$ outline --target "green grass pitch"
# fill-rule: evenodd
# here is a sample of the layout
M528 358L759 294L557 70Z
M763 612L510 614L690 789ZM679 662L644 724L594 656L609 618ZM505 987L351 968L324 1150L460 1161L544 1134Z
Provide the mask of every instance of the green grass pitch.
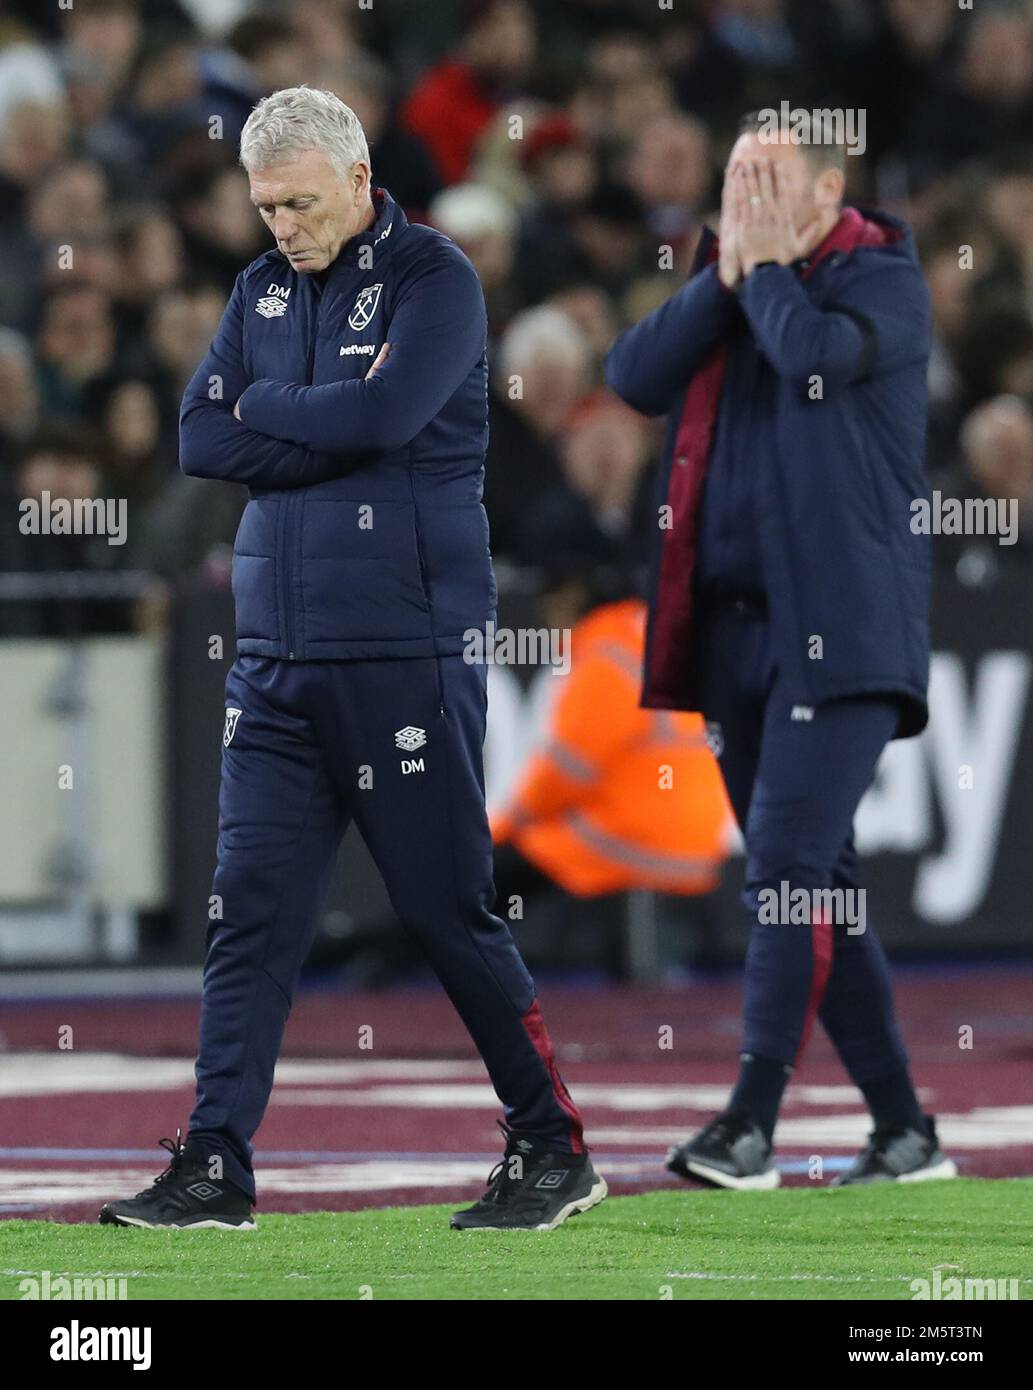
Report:
M663 1192L617 1198L549 1233L459 1233L448 1228L449 1205L296 1215L260 1215L258 1231L247 1233L147 1231L17 1220L0 1221L0 1298L21 1299L20 1280L27 1275L126 1277L129 1299L309 1299L648 1300L671 1299L912 1299L910 1281L942 1268L942 1278L1018 1279L1019 1298L1033 1298L1033 1179L962 1180L835 1191L791 1189L771 1193Z

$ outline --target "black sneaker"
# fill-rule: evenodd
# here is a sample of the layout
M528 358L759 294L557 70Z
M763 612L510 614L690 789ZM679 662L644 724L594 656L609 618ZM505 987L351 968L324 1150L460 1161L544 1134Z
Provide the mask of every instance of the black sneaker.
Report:
M666 1168L684 1178L699 1181L713 1186L738 1190L771 1189L779 1186L780 1174L771 1161L772 1146L756 1123L745 1114L727 1111L719 1115L683 1145L671 1149L667 1155Z
M450 1228L460 1230L553 1230L569 1217L588 1210L602 1201L608 1192L606 1181L595 1173L587 1152L577 1154L549 1149L547 1142L534 1136L511 1130L500 1124L507 1141L503 1160L490 1172L488 1192L472 1206L453 1214Z
M940 1151L933 1117L925 1116L926 1132L911 1128L877 1128L869 1137L868 1142L848 1171L834 1178L829 1186L836 1187L891 1181L909 1182L956 1178L957 1165Z
M191 1152L182 1144L178 1130L176 1140L162 1139L159 1143L172 1155L170 1164L151 1186L133 1198L104 1204L99 1216L99 1223L152 1229L167 1228L254 1230L256 1226L249 1196L228 1181L211 1179L207 1158Z

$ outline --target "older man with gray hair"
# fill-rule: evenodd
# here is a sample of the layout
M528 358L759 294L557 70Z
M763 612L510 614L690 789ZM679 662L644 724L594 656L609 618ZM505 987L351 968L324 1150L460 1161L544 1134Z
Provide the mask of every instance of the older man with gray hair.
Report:
M399 919L417 935L480 1051L505 1111L506 1153L481 1200L451 1221L456 1228L552 1228L606 1195L584 1148L580 1118L559 1076L532 983L505 922L493 914L492 849L484 802L482 762L487 666L464 661L467 634L494 619L495 591L482 493L486 424L486 323L482 291L470 262L444 234L409 222L385 189L373 186L366 138L355 114L333 94L301 87L277 92L256 105L241 134L252 199L277 244L240 274L215 339L185 393L181 417L181 466L189 475L247 483L251 493L236 540L234 566L238 656L227 678L218 858L210 910L195 1107L185 1143L165 1141L172 1163L149 1190L103 1208L100 1220L121 1225L250 1229L255 1198L251 1141L265 1110L293 990L311 940L323 881L347 825L354 820L380 869Z
M934 534L934 554L939 563L954 565L959 576L967 583L991 583L1001 565L1028 564L1033 557L1033 410L1025 399L1014 395L998 395L977 405L967 416L960 431L961 460L958 466L939 479L928 513L927 523Z

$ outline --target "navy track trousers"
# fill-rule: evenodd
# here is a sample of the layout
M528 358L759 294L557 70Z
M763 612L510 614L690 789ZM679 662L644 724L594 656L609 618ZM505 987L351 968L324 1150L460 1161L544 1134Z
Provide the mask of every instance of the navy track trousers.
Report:
M771 653L770 628L762 602L731 598L700 606L701 699L705 718L719 726L719 765L746 845L745 903L753 918L745 968L743 1052L795 1066L801 1058L816 1019L820 1018L854 1083L860 1086L891 1076L908 1064L895 1020L887 961L866 913L862 933L818 914L809 922L773 921L759 911L761 890L857 889L857 858L853 841L853 816L873 777L880 754L895 732L901 710L893 697L857 697L828 702L810 710L791 705Z
M505 922L493 914L492 845L485 809L482 758L486 711L486 667L459 656L295 663L261 657L239 656L227 677L217 870L212 888L218 914L208 927L195 1104L188 1140L223 1156L225 1176L254 1198L251 1141L265 1110L295 985L312 940L320 897L342 835L353 820L373 855L399 918L418 938L480 1052L511 1127L547 1138L560 1150L582 1150L581 1121L556 1068L531 979Z

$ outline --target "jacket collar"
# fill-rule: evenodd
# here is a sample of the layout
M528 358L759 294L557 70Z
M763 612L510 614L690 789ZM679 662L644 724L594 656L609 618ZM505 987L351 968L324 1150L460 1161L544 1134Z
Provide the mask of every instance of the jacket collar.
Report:
M400 234L408 226L406 216L385 187L375 187L372 192L375 220L371 227L349 239L342 247L331 269L330 278L353 267L358 261L363 248L372 248L372 263L368 266L371 271L378 268L378 263L389 255Z
M844 207L839 219L819 245L807 256L796 264L807 276L824 260L862 248L881 248L900 240L902 233L902 224L892 225L896 220L863 213L854 207Z

